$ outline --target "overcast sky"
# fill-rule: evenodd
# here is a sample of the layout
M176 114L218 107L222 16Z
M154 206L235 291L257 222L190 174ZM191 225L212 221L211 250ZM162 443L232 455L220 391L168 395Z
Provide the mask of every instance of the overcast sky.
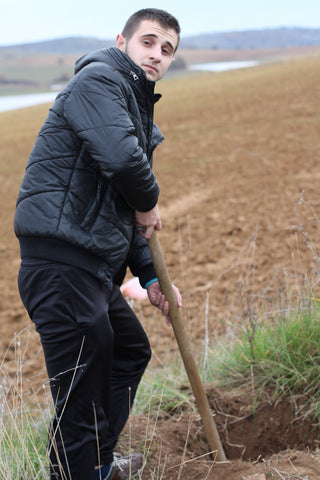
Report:
M130 15L141 8L150 7L162 8L169 11L177 17L181 25L183 36L200 33L279 27L320 27L320 0L188 0L164 0L156 4L134 0L28 0L0 0L0 45L4 45L44 40L68 36L90 36L106 39L114 38L122 29L125 22Z

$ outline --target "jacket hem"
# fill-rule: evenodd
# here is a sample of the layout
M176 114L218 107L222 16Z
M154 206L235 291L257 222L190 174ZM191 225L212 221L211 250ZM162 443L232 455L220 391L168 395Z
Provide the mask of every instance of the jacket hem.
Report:
M73 266L86 270L93 275L98 278L100 277L99 272L106 263L102 258L91 253L81 248L60 240L48 238L34 237L19 237L20 249L21 258L34 258L46 260Z

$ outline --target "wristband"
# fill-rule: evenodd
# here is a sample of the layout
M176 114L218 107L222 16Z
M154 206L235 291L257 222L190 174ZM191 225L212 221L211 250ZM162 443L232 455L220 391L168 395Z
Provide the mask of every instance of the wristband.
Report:
M146 289L153 283L157 282L158 280L158 278L156 277L152 279L146 283L144 288Z

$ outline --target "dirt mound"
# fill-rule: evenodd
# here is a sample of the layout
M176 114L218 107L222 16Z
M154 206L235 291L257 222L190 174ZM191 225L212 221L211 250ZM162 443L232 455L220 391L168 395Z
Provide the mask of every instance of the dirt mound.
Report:
M300 477L276 477L275 472L277 468L284 473L297 472L300 464L300 472L307 476L308 480L320 478L320 453L316 450L319 437L319 427L315 428L310 418L296 417L294 410L304 404L306 399L295 399L297 403L286 400L274 403L267 399L259 405L258 409L254 408L248 392L224 392L208 386L207 393L211 407L216 411L215 420L227 459L227 463L214 463L206 437L205 432L198 415L189 411L176 412L172 415L161 412L157 415L132 417L120 442L120 448L127 449L130 442L136 449L142 446L147 455L148 460L141 479L158 478L153 476L156 464L159 472L163 472L163 478L172 480L180 478L185 479L239 480L254 473L274 474L272 478L302 478ZM309 451L308 455L303 455L303 451ZM280 456L276 454L287 451Z

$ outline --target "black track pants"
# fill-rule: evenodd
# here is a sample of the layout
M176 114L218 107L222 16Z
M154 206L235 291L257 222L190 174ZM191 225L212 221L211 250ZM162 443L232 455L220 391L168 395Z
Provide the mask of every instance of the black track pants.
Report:
M75 267L34 259L23 259L19 274L19 289L22 300L41 338L55 409L55 413L49 433L49 445L51 472L51 480L90 480L94 478L94 465L111 463L113 450L119 435L127 420L137 387L150 358L151 352L147 337L137 318L121 294L119 287L115 286L112 292L108 292L102 283L90 274Z

